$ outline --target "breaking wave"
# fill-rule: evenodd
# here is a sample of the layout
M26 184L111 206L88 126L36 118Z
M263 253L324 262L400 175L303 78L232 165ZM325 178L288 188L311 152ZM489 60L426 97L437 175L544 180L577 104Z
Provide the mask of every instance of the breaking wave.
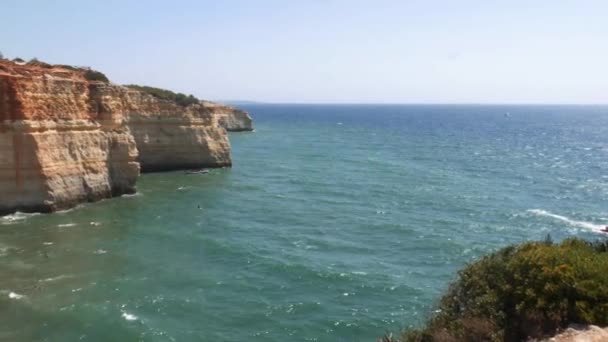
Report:
M569 218L565 216L555 214L545 210L539 209L531 209L526 211L532 214L539 216L552 218L559 221L563 222L571 226L589 230L598 232L606 226L589 222L574 220Z
M40 215L40 213L28 213L16 212L16 213L3 216L0 216L0 225L5 225L14 224L19 222L25 220L30 217Z

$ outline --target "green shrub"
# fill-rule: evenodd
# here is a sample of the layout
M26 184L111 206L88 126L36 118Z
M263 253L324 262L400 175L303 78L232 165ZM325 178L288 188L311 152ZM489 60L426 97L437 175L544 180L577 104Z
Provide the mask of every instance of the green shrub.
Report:
M26 62L29 64L27 65L32 65L36 66L51 69L53 66L51 64L41 61L35 57Z
M439 304L439 313L432 317L422 329L405 331L400 339L407 341L519 341L552 334L572 323L608 325L608 256L606 242L591 243L577 239L566 240L560 244L554 244L547 238L545 242L529 243L505 248L469 265L460 271L457 281L451 285Z
M182 93L176 93L169 90L158 88L146 86L132 85L125 85L127 87L138 90L151 95L159 99L167 100L172 101L182 106L188 106L192 104L196 104L200 102L200 100L192 95L186 95Z
M109 83L109 79L106 76L106 75L101 72L90 69L87 69L84 75L85 78L90 81L99 81L107 83Z
M26 62L22 59L18 57L16 58L15 59L14 57L13 62L23 63Z
M55 64L57 65L53 65L53 67L56 67L65 69L75 71L83 69L84 68L80 68L69 65L59 64Z

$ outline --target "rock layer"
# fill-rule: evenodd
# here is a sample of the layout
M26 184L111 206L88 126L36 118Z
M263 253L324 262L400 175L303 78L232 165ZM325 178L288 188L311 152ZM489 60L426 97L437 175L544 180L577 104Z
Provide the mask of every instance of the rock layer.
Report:
M231 132L254 131L252 120L248 113L230 106L226 106L213 103L209 102L203 102L204 105L211 108L214 108L217 114L219 125L225 128L227 131Z
M219 123L219 119L225 115L229 107L220 105L208 106L203 103L190 105L185 107L170 101L158 99L150 95L137 90L104 83L96 83L91 86L91 94L95 101L99 117L106 122L113 124L124 124L129 130L133 136L139 153L138 161L140 162L142 171L160 171L193 168L231 166L230 147L226 131Z
M79 203L135 192L135 186L140 170L151 171L190 168L231 166L230 147L226 131L227 122L246 122L246 119L231 119L229 115L248 118L247 114L230 107L206 103L195 104L185 107L166 100L161 100L142 92L114 84L87 80L83 69L36 64L20 65L6 61L0 61L0 215L17 210L49 212L72 207Z

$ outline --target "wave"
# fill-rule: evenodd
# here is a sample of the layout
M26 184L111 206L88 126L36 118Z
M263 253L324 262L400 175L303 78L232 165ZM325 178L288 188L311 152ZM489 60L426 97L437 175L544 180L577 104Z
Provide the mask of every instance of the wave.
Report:
M124 194L118 197L125 198L135 198L143 196L143 193L141 192L135 192L137 193L128 194Z
M138 317L132 314L125 312L123 312L121 316L126 320L129 321L133 321L138 319Z
M598 232L605 228L605 226L589 222L574 220L564 216L555 214L545 210L539 209L530 209L526 211L537 216L549 217L562 222L566 223L571 226Z
M67 275L62 274L57 276L43 279L41 279L37 282L52 282L68 278L73 278L73 275Z
M0 290L0 294L9 296L8 297L8 298L17 300L22 299L26 296L9 290Z
M9 298L12 299L21 299L25 296L24 295L15 293L16 292L10 292L8 295Z
M29 213L15 212L15 213L3 216L0 217L0 225L7 225L17 223L19 222L27 219L34 216L40 215L40 213Z

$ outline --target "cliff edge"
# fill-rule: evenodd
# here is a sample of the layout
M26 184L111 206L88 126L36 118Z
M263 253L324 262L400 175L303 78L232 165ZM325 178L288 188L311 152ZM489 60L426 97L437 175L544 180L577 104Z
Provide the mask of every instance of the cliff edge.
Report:
M231 166L230 147L226 130L228 125L232 130L247 117L251 121L247 113L228 106L196 101L186 105L157 97L143 91L110 83L102 74L89 69L50 65L38 62L26 64L0 60L0 215L18 210L29 212L49 212L72 207L79 203L136 192L135 185L140 171L157 171L190 168Z

